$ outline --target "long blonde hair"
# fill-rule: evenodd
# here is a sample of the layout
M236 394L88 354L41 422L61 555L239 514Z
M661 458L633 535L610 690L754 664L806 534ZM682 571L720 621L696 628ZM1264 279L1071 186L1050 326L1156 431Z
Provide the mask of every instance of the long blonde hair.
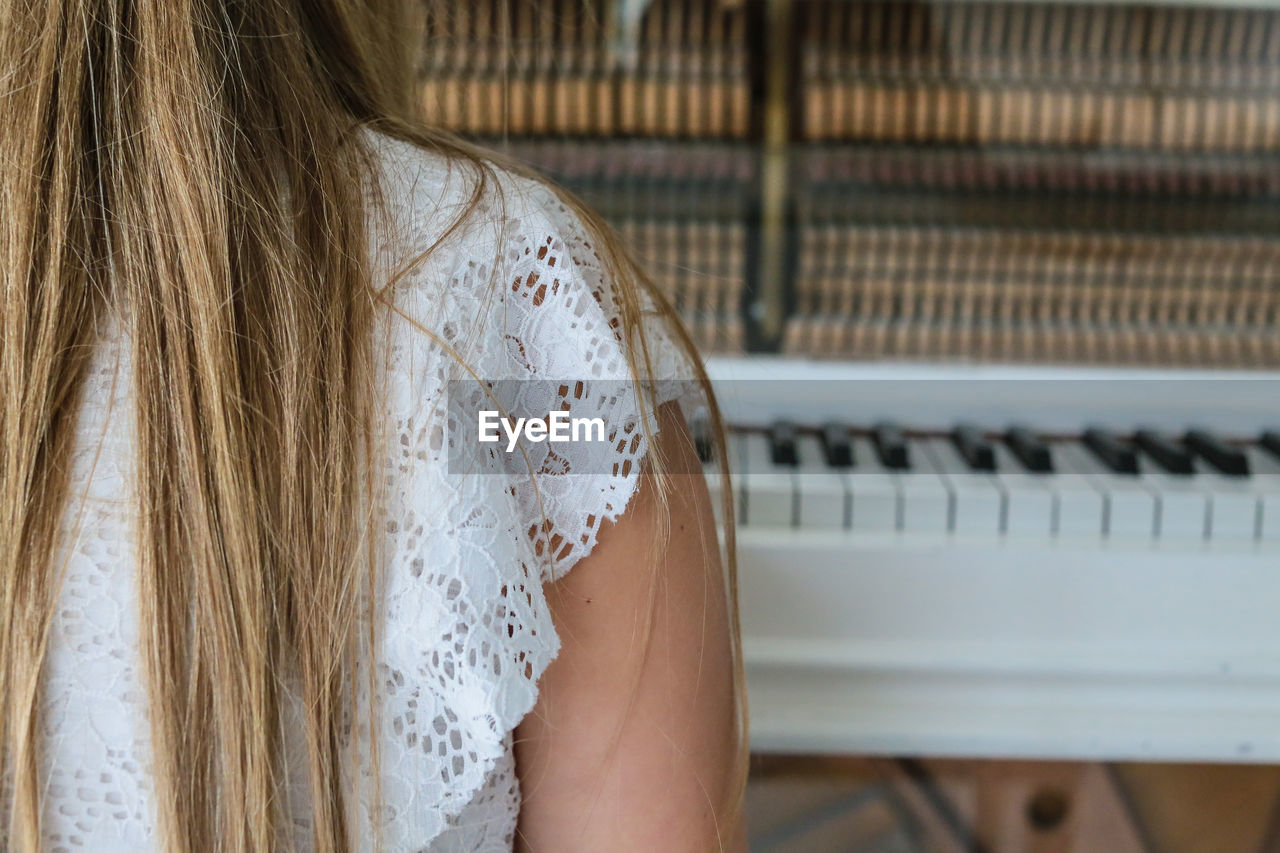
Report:
M361 179L372 166L357 129L368 125L484 170L492 167L479 151L416 120L407 4L400 0L12 0L0 5L0 278L0 505L0 766L9 796L1 839L10 850L40 847L39 684L62 573L58 562L82 390L102 316L120 308L131 344L137 437L138 583L143 667L149 696L155 799L165 849L263 851L289 846L282 780L280 674L291 660L301 677L316 851L344 851L351 845L340 756L361 618L360 589L374 589L370 499L372 324L385 292L370 280ZM649 371L639 295L650 283L607 227L566 195L605 248L635 377ZM747 773L744 721L736 779L724 816L736 820ZM685 349L694 349L663 298L653 294ZM727 531L731 606L736 603L731 523ZM735 676L743 714L741 659L734 615ZM724 430L706 384L721 455Z

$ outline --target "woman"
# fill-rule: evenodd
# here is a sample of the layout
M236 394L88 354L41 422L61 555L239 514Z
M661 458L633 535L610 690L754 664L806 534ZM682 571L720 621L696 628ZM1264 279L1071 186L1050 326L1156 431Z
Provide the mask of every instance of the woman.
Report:
M570 198L413 121L409 9L363 0L12 0L0 6L3 337L0 346L0 619L5 849L169 850L741 851L745 749L731 566L724 584L706 493L681 413L682 375L707 384L686 337L605 228ZM471 415L490 404L515 416L561 411L600 417L609 435L596 445L480 444Z

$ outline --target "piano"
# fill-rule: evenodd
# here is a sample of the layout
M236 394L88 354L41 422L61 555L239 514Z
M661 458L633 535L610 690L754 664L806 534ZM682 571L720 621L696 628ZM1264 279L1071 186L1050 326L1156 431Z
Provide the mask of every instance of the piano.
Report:
M688 325L704 353L730 428L741 615L754 748L762 752L1280 762L1280 170L1280 7L1272 0L1133 3L912 0L427 0L422 100L432 120L533 164L582 196L617 227Z
M1269 762L1280 756L1280 372L807 362L798 359L714 358L707 363L728 423L737 520L739 591L754 748L771 752ZM708 484L719 494L718 466L707 462Z

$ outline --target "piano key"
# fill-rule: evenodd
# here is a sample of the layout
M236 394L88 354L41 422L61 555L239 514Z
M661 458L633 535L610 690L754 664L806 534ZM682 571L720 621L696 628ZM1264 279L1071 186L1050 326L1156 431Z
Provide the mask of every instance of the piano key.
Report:
M1114 473L1126 475L1136 475L1138 471L1137 455L1131 447L1112 432L1098 427L1090 427L1085 431L1083 443L1102 463Z
M764 434L752 432L740 434L741 460L739 490L743 506L740 516L744 525L755 527L793 527L795 520L796 489L793 467L774 465L769 440Z
M1249 458L1251 475L1249 479L1259 496L1259 537L1265 541L1280 541L1280 455L1256 446L1246 448Z
M1010 448L996 444L993 448L997 473L996 477L1005 496L1003 531L1007 536L1046 538L1054 533L1055 497L1051 478L1042 474L1032 473L1021 467ZM1091 490L1098 512L1094 534L1099 536L1101 529L1101 498Z
M991 474L972 470L968 462L951 442L943 439L928 439L911 443L920 449L914 456L918 469L928 467L936 473L948 490L950 503L950 531L961 535L999 535L1002 529L1004 495Z
M960 424L955 427L951 436L956 448L960 455L971 469L981 471L995 471L995 458L993 449L991 444L977 427L970 424Z
M1194 478L1169 474L1153 465L1140 466L1135 480L1151 495L1155 502L1154 534L1162 541L1203 541L1207 533L1209 506L1207 495L1193 482ZM1140 519L1135 516L1129 535L1145 537L1153 534L1137 532L1147 526L1145 508ZM1123 527L1128 519L1113 512L1108 515L1112 534L1117 535L1117 522Z
M1053 470L1052 458L1048 444L1044 442L1027 427L1013 426L1005 433L1005 441L1013 455L1030 471L1038 473L1047 473Z
M789 421L777 421L769 428L768 435L771 458L774 465L783 466L797 466L797 455L796 444L797 438L795 424Z
M911 470L894 471L893 475L901 485L901 528L904 532L937 533L945 534L951 530L951 493L946 484L933 469L919 458L922 450L917 442L908 441L905 446L905 452L912 464Z
M804 529L843 529L848 526L851 498L848 476L844 469L827 466L822 444L816 436L801 435L796 444L797 459L796 478L798 490L798 525Z
M880 462L887 468L895 470L902 470L910 468L911 462L907 443L902 435L901 430L895 423L885 421L878 424L873 428L871 438Z
M828 422L821 426L822 448L827 465L834 468L848 468L854 465L855 461L852 451L850 431L847 425L835 422Z
M881 464L877 455L873 452L870 439L858 437L851 440L854 459L859 460L858 465L847 472L851 495L850 523L853 530L882 532L900 530L902 526L902 489L899 476L891 472Z
M1153 429L1139 429L1134 436L1135 445L1154 460L1167 473L1178 475L1189 475L1195 472L1192 454L1173 438Z
M1228 443L1208 430L1192 429L1186 435L1185 440L1188 447L1195 453L1223 473L1230 476L1247 476L1249 471L1247 457L1240 448Z
M1259 441L1260 445L1276 457L1280 457L1280 430L1268 430L1262 433ZM1257 458L1255 454L1253 458Z
M1208 503L1205 534L1211 541L1246 542L1260 538L1268 506L1268 491L1274 492L1275 483L1272 478L1252 473L1269 470L1271 464L1256 447L1232 448L1244 456L1243 469L1252 472L1249 476L1224 474L1214 467L1200 466L1197 474L1190 479L1193 485L1206 496ZM1251 454L1256 454L1256 461L1251 458Z
M1054 457L1053 445L1040 439L1028 430L1015 427L1006 436L1006 440L1019 431L1025 434L1011 441L1008 448L996 447L999 476L1003 482L1008 472L1014 472L1035 482L1043 482L1053 497L1051 531L1053 535L1073 539L1096 539L1104 535L1106 520L1106 493L1081 474L1065 470L1053 463ZM1026 460L1017 457L1013 450L1015 444L1022 444L1023 454L1032 465L1042 467L1047 460L1050 471L1039 471L1028 466ZM1010 494L1010 512L1014 509L1013 498ZM1034 449L1037 444L1043 452Z
M1081 443L1061 442L1054 445L1054 455L1059 463L1059 475L1083 478L1100 491L1104 498L1103 531L1107 537L1135 539L1151 539L1157 532L1157 499L1148 487L1130 475L1119 475L1105 465Z
M1191 478L1197 486L1207 493L1209 500L1209 511L1206 526L1206 536L1212 541L1251 542L1258 537L1260 496L1248 478L1240 476L1227 476L1211 470Z
M1139 477L1157 498L1157 535L1163 541L1202 541L1208 534L1209 496L1196 481L1196 476L1189 477L1169 474L1159 470L1150 469L1142 472Z
M1258 496L1247 478L1229 477L1202 467L1192 475L1176 475L1153 469L1145 471L1140 478L1148 483L1158 496L1160 517L1160 538L1166 540L1252 541L1257 535Z
M1096 538L1104 535L1107 507L1105 494L1078 476L1069 476L1054 479L1051 485L1055 496L1054 535L1064 538Z
M1202 541L1208 536L1211 505L1210 493L1204 488L1203 473L1195 473L1191 475L1177 475L1168 473L1163 467L1148 464L1142 466L1137 479L1155 496L1157 503L1157 535L1161 541Z

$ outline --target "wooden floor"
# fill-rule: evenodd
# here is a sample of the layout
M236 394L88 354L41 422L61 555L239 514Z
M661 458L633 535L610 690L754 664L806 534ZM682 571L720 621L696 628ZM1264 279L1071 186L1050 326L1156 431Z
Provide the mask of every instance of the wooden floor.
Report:
M1132 764L755 756L747 809L753 853L1144 853L1280 853L1280 766Z

